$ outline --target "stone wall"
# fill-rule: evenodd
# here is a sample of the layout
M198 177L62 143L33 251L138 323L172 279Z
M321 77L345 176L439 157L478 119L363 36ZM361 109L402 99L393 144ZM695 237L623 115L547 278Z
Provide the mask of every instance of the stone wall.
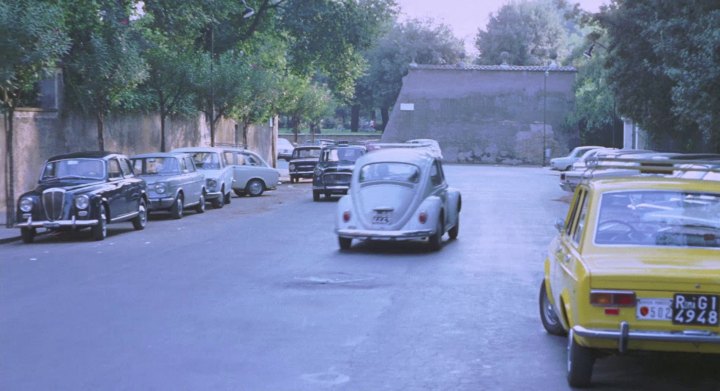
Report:
M33 188L39 177L41 168L45 160L52 156L69 152L97 150L97 125L94 118L76 113L62 113L52 110L46 111L35 109L20 109L15 112L14 128L15 200L22 193ZM160 151L160 116L150 114L142 115L132 115L115 115L106 117L104 137L105 150L119 152L131 156L135 154ZM203 115L192 118L166 118L166 150L187 146L210 146L209 126ZM248 148L257 152L271 164L275 164L274 149L274 137L277 133L277 126L261 125L252 125L248 132ZM234 144L237 136L235 122L231 120L221 120L216 129L216 144ZM5 210L6 202L6 159L0 160L0 178L2 185L0 196L0 211ZM5 128L2 124L2 140L0 140L0 149L5 157Z
M576 72L573 67L467 66L433 66L422 65L412 67L403 80L403 86L382 139L388 142L396 142L419 138L433 138L440 143L446 161L468 163L538 164L543 161L543 145L550 150L550 156L564 155L580 139L578 134L563 134L558 131L566 115L574 106L573 84Z

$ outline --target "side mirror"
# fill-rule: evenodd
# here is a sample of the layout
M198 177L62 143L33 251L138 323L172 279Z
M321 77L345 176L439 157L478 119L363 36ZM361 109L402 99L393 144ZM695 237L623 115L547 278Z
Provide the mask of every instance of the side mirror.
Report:
M564 220L560 218L558 218L555 220L554 227L556 228L557 232L561 232L563 229L564 224Z

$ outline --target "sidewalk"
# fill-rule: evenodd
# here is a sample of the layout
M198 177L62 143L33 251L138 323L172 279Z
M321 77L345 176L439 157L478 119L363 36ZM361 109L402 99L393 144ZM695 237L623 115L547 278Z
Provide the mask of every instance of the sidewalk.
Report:
M4 211L0 211L0 244L12 242L20 239L20 230L16 228L12 228L10 229L5 227L6 219L6 214Z

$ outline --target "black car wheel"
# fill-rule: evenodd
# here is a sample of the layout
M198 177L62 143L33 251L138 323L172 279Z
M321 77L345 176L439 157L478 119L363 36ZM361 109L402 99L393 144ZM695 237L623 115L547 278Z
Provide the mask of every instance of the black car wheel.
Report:
M571 387L584 388L590 386L593 368L596 357L592 349L579 345L574 338L574 334L571 330L568 334L567 361L567 379L568 383Z
M21 228L21 237L23 242L26 243L31 243L33 242L36 235L36 229L34 228Z
M453 240L457 239L459 233L460 225L460 221L459 214L455 225L449 230L448 229L448 234L450 239Z
M170 212L172 218L176 219L180 219L183 217L184 211L184 198L182 194L178 194L178 195L174 203L171 207Z
M443 215L441 214L438 218L438 223L436 229L436 233L429 237L429 245L431 251L439 251L442 246L442 237L444 233L443 230Z
M91 232L93 240L100 241L104 240L107 236L107 210L105 206L101 204L100 209L100 213L98 219L98 223L91 227Z
M245 193L252 197L254 197L262 195L264 191L264 187L265 187L263 182L257 179L253 179L248 182L245 189Z
M541 284L539 296L539 308L541 320L544 328L550 334L560 336L564 336L566 332L559 320L557 314L549 300L544 280Z
M145 201L141 199L138 206L138 213L136 217L132 221L133 226L135 230L142 230L145 228L147 221L147 213Z
M352 240L352 238L338 237L339 246L341 250L347 250L351 248Z
M313 201L317 202L318 201L320 200L320 192L316 190L313 190Z
M199 201L195 208L195 211L198 213L204 213L205 211L206 206L205 203L206 203L205 199L205 195L206 194L202 193L199 198Z

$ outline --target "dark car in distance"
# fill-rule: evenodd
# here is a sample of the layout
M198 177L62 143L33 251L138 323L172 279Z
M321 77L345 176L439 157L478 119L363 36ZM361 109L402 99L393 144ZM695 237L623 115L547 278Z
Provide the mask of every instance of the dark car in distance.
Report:
M18 200L16 214L16 228L20 228L22 240L26 243L33 242L38 228L49 230L77 230L90 227L93 239L102 241L107 235L107 224L130 221L136 230L143 230L147 221L147 205L146 184L144 180L135 176L129 158L121 154L109 152L79 152L51 157L45 162L39 182L35 189L21 195Z
M303 145L295 148L288 166L289 174L291 182L298 182L300 178L312 178L321 153L321 147L318 145Z
M313 179L313 201L319 201L322 194L328 199L333 195L343 195L347 193L350 186L353 169L356 160L367 152L366 147L361 145L341 145L335 145L327 146L322 149L319 160L314 172Z

